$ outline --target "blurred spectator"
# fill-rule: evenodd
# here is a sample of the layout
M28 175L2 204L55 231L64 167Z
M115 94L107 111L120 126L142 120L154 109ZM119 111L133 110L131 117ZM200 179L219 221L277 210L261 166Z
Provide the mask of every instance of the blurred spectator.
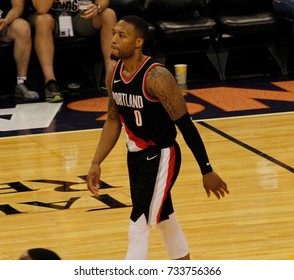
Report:
M35 32L34 41L35 48L45 79L45 93L46 101L51 102L61 102L63 98L59 90L54 71L54 38L60 35L60 23L65 21L65 16L70 15L74 36L94 36L100 33L101 48L104 59L106 69L109 68L112 62L110 58L112 30L116 22L116 15L114 11L109 8L109 0L96 0L89 4L88 7L82 17L79 12L78 0L31 0L34 13L29 16L28 19ZM68 23L68 17L66 19Z
M33 248L24 252L19 258L19 260L61 260L61 259L54 251L44 248Z
M0 8L2 12L0 19L0 42L9 42L13 43L13 52L15 63L16 61L17 79L15 89L15 95L16 97L28 102L35 101L39 99L39 94L31 89L27 80L28 68L32 48L31 31L29 24L25 20L21 18L23 14L25 5L25 0L0 0ZM2 64L2 71L4 67Z

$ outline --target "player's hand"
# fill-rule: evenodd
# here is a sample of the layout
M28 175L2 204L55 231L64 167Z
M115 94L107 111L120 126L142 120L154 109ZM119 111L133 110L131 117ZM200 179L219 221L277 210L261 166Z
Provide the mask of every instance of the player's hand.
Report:
M99 196L100 180L101 170L100 165L96 164L92 164L86 178L87 186L88 190L96 196Z
M225 197L225 194L229 194L230 193L227 187L227 184L222 180L218 174L213 171L204 175L203 176L203 185L208 197L210 197L211 193L212 192L219 200L221 197Z

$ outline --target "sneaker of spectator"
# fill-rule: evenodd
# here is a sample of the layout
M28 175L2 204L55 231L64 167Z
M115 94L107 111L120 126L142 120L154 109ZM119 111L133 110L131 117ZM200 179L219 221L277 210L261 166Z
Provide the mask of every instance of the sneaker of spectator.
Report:
M1 16L0 19L0 42L9 43L13 46L13 53L17 71L17 81L15 89L15 95L20 98L24 101L35 101L39 99L39 94L31 90L26 82L28 74L28 69L32 47L31 29L29 23L25 20L22 17L24 13L26 2L26 0L7 0L5 1L0 1Z
M52 103L56 103L61 102L63 101L63 97L59 91L59 87L57 81L55 80L50 80L46 83L45 88L45 97L47 102Z
M23 82L24 83L17 84L15 87L15 97L24 101L29 102L39 101L39 96L37 92L32 90L30 85L29 84L25 79Z

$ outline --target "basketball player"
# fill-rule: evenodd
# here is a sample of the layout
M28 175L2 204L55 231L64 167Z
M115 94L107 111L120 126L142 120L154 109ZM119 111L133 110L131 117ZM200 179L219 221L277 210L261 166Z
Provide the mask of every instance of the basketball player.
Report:
M87 187L95 195L99 195L99 180L101 172L100 165L116 144L123 126L126 133L128 153L127 158L133 207L130 218L129 229L129 244L126 259L146 259L148 251L148 241L150 230L153 225L160 231L163 242L170 259L190 259L189 250L186 240L175 216L170 192L180 170L181 158L180 149L176 141L176 125L184 136L185 141L197 160L203 176L203 184L208 196L212 193L219 199L229 193L226 183L212 169L202 140L188 113L184 98L172 74L163 66L141 52L148 30L148 24L142 19L135 16L126 16L121 19L113 29L112 50L112 57L118 61L113 70L108 73L106 78L109 95L108 116L102 131L101 137L97 149L87 176Z

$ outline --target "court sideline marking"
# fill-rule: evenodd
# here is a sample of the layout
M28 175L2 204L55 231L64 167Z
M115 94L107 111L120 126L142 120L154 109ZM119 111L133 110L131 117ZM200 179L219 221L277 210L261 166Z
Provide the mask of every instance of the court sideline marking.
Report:
M293 173L294 173L294 168L276 159L265 153L231 136L226 133L207 123L202 121L198 122L197 123L218 134L223 137L227 139L256 154L266 159L283 168Z

